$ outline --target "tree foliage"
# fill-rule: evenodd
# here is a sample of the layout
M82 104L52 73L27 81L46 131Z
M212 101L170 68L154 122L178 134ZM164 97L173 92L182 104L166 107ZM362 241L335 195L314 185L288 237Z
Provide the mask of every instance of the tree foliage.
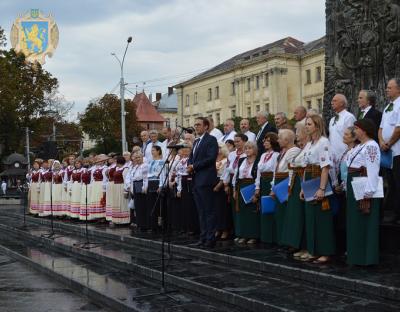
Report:
M121 115L120 100L116 95L110 94L105 94L102 98L91 101L84 112L80 117L80 125L83 131L89 135L89 137L97 142L96 151L105 153L121 151ZM141 130L137 122L136 115L136 107L132 100L125 100L126 118L126 130L128 145L132 142L133 137L137 136Z
M37 63L33 64L26 61L22 53L16 53L13 49L9 50L4 49L6 40L3 29L0 26L0 142L2 154L6 155L15 151L21 153L24 151L25 135L25 127L29 127L34 133L33 148L35 143L40 145L52 131L48 132L53 120L60 123L66 123L63 119L70 108L72 104L67 102L58 92L58 80L50 73L43 69L41 65Z

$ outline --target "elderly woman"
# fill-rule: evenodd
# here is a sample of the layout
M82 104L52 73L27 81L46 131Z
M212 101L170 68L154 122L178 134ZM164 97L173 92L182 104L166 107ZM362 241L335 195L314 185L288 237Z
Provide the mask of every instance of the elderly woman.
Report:
M30 184L29 195L29 213L35 215L39 214L38 213L39 193L39 188L40 182L39 177L40 179L40 164L36 159L33 163L33 168L27 175L27 180L28 178Z
M213 190L215 194L215 203L217 226L216 233L215 235L217 239L225 240L229 238L229 235L233 225L232 216L229 200L227 195L224 190L224 186L223 177L227 168L227 162L228 150L225 144L220 142L218 155L216 160L217 178L216 184Z
M282 231L282 238L281 243L293 250L299 250L292 255L296 259L307 259L308 257L305 240L304 201L300 200L301 184L304 174L304 152L305 152L304 148L309 140L309 136L307 135L305 126L298 125L296 132L296 141L297 145L301 150L295 157L287 158L289 173L290 171L289 192L285 216L284 219L284 227Z
M254 184L257 173L257 166L256 161L258 148L255 142L246 142L244 146L244 151L247 157L239 159L237 169L232 180L232 186L233 184L236 213L236 222L235 233L237 237L239 237L238 243L241 244L245 243L250 244L255 244L259 238L260 234L259 221L259 212L255 203L245 204L240 192L244 187Z
M173 219L179 222L178 228L189 235L193 235L199 232L199 224L198 215L193 198L192 187L192 175L187 172L188 161L191 151L191 147L185 147L180 150L180 158L175 167L176 179L177 198L180 199L175 208L175 211L178 213L176 209L180 209L181 219L175 218Z
M117 156L116 159L116 165L114 175L114 199L113 197L114 204L112 212L110 225L113 226L116 224L130 224L130 212L128 206L128 192L126 192L124 187L127 173L128 173L128 168L125 166L126 160L123 156Z
M63 176L61 170L61 165L59 161L54 161L52 171L53 172L52 187L53 216L57 216L59 217L63 216L62 194L63 192Z
M133 157L134 166L130 172L130 177L126 180L131 182L132 188L132 192L135 203L136 216L136 220L137 226L140 231L145 231L149 230L150 226L149 221L147 217L146 206L146 195L148 187L148 164L144 160L143 154L140 152L134 152ZM125 182L125 189L127 186Z
M101 154L95 157L95 164L91 173L91 182L90 203L88 211L88 220L93 220L98 219L105 218L106 194L107 178L106 171L107 169L106 162L108 158L105 154Z
M379 200L371 196L377 191L380 165L380 149L374 138L376 132L374 123L368 119L362 119L355 122L355 134L360 143L358 146L351 151L347 160L348 169L347 188L347 263L353 265L374 265L379 263ZM351 183L354 177L363 177L367 177L364 193L364 200L356 201Z
M346 198L345 194L347 185L347 177L348 173L347 162L349 156L353 150L359 143L358 139L356 138L355 131L355 127L348 127L344 132L343 141L347 146L347 148L341 156L334 163L335 167L332 173L331 171L332 183L334 185L335 195L339 204L339 209L337 213L334 217L337 243L337 247L338 253L343 254L346 252Z
M116 168L116 157L114 153L110 153L109 156L108 162L108 166L106 172L107 177L106 196L106 211L105 213L106 221L112 221L112 212L115 206L114 203L114 194L115 196L114 187L114 175Z
M255 194L254 196L257 202L261 196L268 196L271 191L271 184L276 166L280 148L278 141L278 135L273 132L266 133L263 144L265 151L261 156L258 165L257 176L255 182ZM260 240L261 242L270 244L277 243L276 228L274 214L260 215Z
M328 139L324 136L324 123L322 118L318 115L313 115L307 118L306 123L306 129L311 141L307 143L304 149L304 162L306 166L304 178L306 181L316 178L320 178L320 185L314 196L315 201L305 201L305 213L306 239L308 255L308 260L314 260L313 263L320 264L326 263L330 260L330 256L335 254L335 242L332 210L328 199L325 195L325 191L329 180L329 172L331 164L330 143ZM304 200L303 190L300 195Z
M279 155L277 161L276 167L274 171L272 185L278 184L288 177L293 174L292 170L289 170L289 162L295 158L300 152L300 149L294 144L295 138L295 133L291 130L287 129L279 130L278 137L278 142L281 150ZM277 205L275 214L274 214L276 234L275 233L277 245L282 245L282 237L285 226L285 219L287 207L287 202L281 203L278 201L276 201L276 205ZM271 195L275 197L275 195L271 190Z

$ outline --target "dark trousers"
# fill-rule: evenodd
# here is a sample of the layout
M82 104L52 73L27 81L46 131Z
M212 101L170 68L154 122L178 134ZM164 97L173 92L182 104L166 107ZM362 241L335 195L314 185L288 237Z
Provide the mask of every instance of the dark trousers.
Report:
M204 242L209 241L215 241L216 221L216 213L214 207L214 194L212 186L197 186L195 185L193 189L193 193L195 205L198 213L200 226L200 240Z
M400 155L393 157L393 166L391 174L391 179L389 180L390 184L390 192L393 196L392 195L393 201L393 208L395 215L397 219L400 219Z

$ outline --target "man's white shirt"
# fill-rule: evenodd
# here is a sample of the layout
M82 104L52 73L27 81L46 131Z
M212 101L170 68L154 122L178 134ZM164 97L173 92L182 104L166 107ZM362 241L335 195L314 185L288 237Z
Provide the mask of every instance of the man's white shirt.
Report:
M255 133L251 132L252 131L248 131L243 134L246 135L248 139L248 141L253 142L257 141L256 140L256 136Z
M232 140L233 141L236 134L236 131L232 130L229 134L225 134L217 141L220 142L224 143L228 140Z
M382 130L382 137L385 142L389 141L392 135L395 128L400 126L400 97L393 101L393 108L391 111L387 111L388 107L389 107L390 103L384 108L382 115L382 120L380 126ZM393 157L400 155L400 139L391 147Z
M345 130L349 127L353 126L356 119L353 114L352 114L346 110L343 110L338 114L338 118L335 122L335 117L332 117L329 123L329 140L331 144L332 148L332 153L334 157L334 160L340 158L347 148L346 144L343 141L343 137Z
M223 138L223 133L217 128L213 128L210 132L210 135L214 136L217 140L218 142L221 138L222 136Z

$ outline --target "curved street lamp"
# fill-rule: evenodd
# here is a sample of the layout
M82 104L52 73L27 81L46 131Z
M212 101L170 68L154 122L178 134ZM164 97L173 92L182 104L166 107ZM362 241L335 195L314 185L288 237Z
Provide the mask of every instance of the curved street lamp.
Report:
M122 149L122 153L128 150L128 148L126 138L125 114L126 115L125 109L124 96L125 86L123 74L123 70L124 62L127 51L129 45L132 41L132 37L130 35L127 40L127 44L125 50L122 60L122 63L121 61L115 53L111 53L117 60L120 66L121 73L120 80L120 89L121 111L121 133Z

